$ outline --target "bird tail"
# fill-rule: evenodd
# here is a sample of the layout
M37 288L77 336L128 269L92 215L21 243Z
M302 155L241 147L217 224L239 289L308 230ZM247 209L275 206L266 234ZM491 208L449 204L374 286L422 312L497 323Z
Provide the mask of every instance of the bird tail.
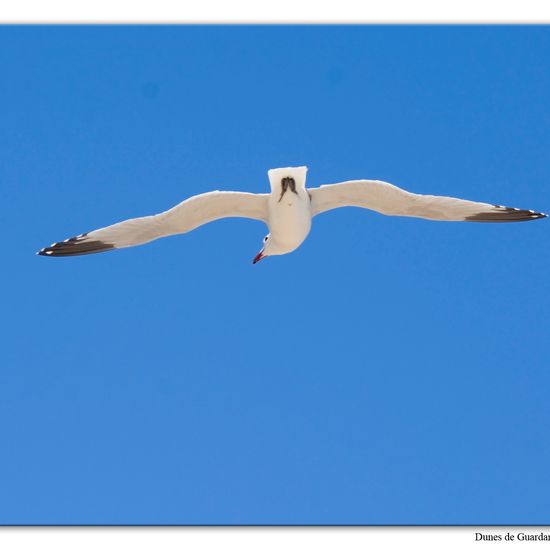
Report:
M305 188L307 169L306 165L301 167L293 167L270 169L268 172L269 179L272 192L277 193L281 190L283 180L288 181L284 178L290 178L294 181L295 189Z

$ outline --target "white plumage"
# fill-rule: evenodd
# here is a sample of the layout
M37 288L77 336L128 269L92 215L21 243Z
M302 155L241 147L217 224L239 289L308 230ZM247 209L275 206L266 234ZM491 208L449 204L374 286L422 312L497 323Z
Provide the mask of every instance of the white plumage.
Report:
M444 196L425 195L408 192L394 185L382 181L372 180L354 180L340 183L325 185L310 190L312 201L312 210L314 215L333 209L346 206L353 206L371 209L385 215L396 216L405 216L444 221L484 221L489 222L502 221L506 222L515 221L524 221L546 216L531 210L523 210Z
M271 194L256 194L243 192L215 191L193 196L161 214L131 219L77 236L41 249L37 254L49 256L69 256L87 254L139 245L163 237L188 232L204 224L221 218L236 217L249 218L262 221L268 225L270 232L264 239L264 246L254 259L254 263L267 256L285 254L294 250L304 241L310 231L312 217L329 210L346 206L363 207L389 216L406 216L445 221L502 222L527 221L545 217L543 213L442 196L415 194L383 181L371 180L354 180L307 189L305 185L307 167L290 167L268 170Z

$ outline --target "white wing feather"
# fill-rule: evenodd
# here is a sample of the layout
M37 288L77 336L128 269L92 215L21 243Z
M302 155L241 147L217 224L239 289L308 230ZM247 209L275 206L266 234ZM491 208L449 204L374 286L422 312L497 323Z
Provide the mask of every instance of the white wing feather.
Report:
M382 181L372 180L354 180L335 184L323 185L321 187L309 189L312 203L312 214L316 215L325 211L346 206L354 206L370 209L386 215L399 216L406 216L445 221L509 222L533 220L547 215L529 210L523 210L501 206L449 197L417 194L406 191L394 185Z
M267 222L267 194L257 194L241 192L215 191L194 196L182 202L171 209L156 215L130 219L107 227L89 232L54 244L41 250L37 254L52 256L68 256L94 253L119 248L123 248L143 244L162 237L188 232L202 225L221 218L234 217L249 218Z

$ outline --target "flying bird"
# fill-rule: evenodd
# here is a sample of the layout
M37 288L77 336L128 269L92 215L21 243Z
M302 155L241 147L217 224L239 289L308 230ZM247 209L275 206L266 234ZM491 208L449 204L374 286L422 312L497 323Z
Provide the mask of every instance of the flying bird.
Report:
M289 167L268 170L271 193L261 194L227 191L214 191L190 197L169 210L155 215L131 219L67 239L40 250L39 255L56 257L89 254L140 245L162 237L185 233L214 220L231 217L258 219L268 225L269 233L263 238L263 246L253 259L254 264L266 257L290 253L299 247L310 232L313 217L324 212L340 207L353 206L370 209L385 215L415 217L433 220L479 222L512 222L527 221L547 217L544 213L442 196L425 195L413 193L386 182L374 180L355 180L325 185L315 188L305 188L307 167Z

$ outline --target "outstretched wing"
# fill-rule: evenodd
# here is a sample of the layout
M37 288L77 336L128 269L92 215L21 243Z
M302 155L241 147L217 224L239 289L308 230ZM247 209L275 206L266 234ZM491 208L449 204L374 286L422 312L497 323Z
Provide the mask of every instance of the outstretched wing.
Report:
M37 254L48 256L70 256L95 253L143 244L162 237L188 232L204 224L221 218L234 217L250 218L267 222L267 194L258 194L238 192L214 191L189 198L171 209L156 215L130 219L113 225L77 236L41 249Z
M326 185L308 190L310 194L312 203L312 214L315 215L329 210L346 206L354 206L370 209L386 215L416 217L434 220L451 221L495 222L509 222L526 221L546 217L546 214L536 212L532 210L524 210L442 196L425 195L408 192L394 185L382 181L372 180L355 180L334 184Z

